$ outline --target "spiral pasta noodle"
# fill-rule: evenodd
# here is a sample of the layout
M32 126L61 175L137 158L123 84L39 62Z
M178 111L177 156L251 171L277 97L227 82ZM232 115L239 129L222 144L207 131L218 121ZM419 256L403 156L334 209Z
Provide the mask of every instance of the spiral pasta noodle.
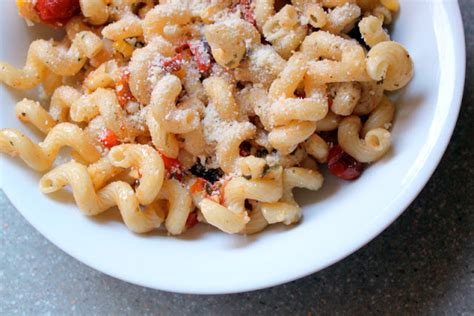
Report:
M64 39L59 41L38 39L31 42L24 65L19 68L0 61L0 82L17 89L28 90L39 86L41 100L19 99L14 108L17 119L44 134L44 139L38 143L17 129L0 128L0 153L19 157L29 168L46 173L40 180L40 190L47 195L69 186L78 207L86 215L95 216L117 206L126 226L133 232L144 233L160 228L170 235L181 235L198 223L207 224L229 234L255 234L274 224L293 225L305 215L292 192L296 188L318 191L325 181L319 167L326 164L330 175L349 181L360 177L366 165L384 158L393 146L390 129L395 120L396 105L385 93L405 87L414 76L414 64L406 48L390 39L388 26L400 8L397 0L294 0L283 3L272 0L232 1L185 0L110 0L48 1L16 0L18 11L28 24L40 23L64 29ZM360 32L362 39L353 37Z
M0 129L0 152L6 153L12 156L18 156L31 168L38 171L45 171L51 167L59 151L62 147L69 146L73 148L84 159L89 162L94 162L100 158L100 155L96 148L91 144L82 130L74 124L68 123L62 123L53 127L49 132L44 140L38 144L33 143L31 139L15 129Z
M22 69L18 69L4 62L0 62L0 80L10 86L17 89L31 89L43 81L46 74L47 69L56 74L62 76L72 76L78 73L88 59L94 56L102 49L102 42L95 34L86 31L78 33L74 39L70 47L66 50L65 48L56 46L51 42L43 40L34 41L29 47L26 63Z
M40 190L44 193L52 193L59 190L66 185L70 185L76 202L80 210L85 214L91 216L97 215L105 211L114 206L117 206L125 223L130 230L137 233L144 233L152 230L160 225L162 221L156 213L150 208L143 210L140 209L138 200L135 195L133 190L129 184L120 181L112 182L97 192L95 190L86 167L76 162L72 161L71 162L61 165L44 175L40 181Z

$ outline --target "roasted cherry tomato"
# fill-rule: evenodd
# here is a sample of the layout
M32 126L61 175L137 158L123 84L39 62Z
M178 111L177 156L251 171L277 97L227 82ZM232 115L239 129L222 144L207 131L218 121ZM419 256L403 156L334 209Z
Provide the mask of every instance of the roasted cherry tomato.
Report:
M41 20L46 23L56 26L61 26L65 24L71 18L79 13L80 7L79 0L37 0L35 8Z
M358 178L361 174L363 170L363 164L345 152L343 150L339 145L335 145L330 149L328 157L328 169L332 174L345 180L353 180Z

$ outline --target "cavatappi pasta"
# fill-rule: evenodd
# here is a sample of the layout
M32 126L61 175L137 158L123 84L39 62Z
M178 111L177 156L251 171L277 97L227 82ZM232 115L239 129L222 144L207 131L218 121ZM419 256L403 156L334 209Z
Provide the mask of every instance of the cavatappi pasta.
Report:
M292 224L298 222L303 214L292 192L295 187L316 191L324 184L319 165L327 165L330 173L348 181L359 177L365 164L380 160L392 146L390 130L396 107L384 92L402 89L413 78L413 63L405 48L391 39L386 27L399 9L398 0L298 0L284 1L262 0L17 0L18 12L29 24L40 23L66 30L66 37L60 41L38 39L31 43L24 66L18 68L0 61L0 81L13 88L24 90L40 87L42 100L24 99L16 104L14 111L18 119L46 136L38 143L16 129L0 129L0 152L21 158L31 169L45 173L40 182L40 190L47 195L69 185L79 209L86 215L96 215L116 205L126 226L133 232L144 233L161 227L173 235L181 234L199 222L211 225L227 233L254 234L275 223ZM56 159L63 147L71 147L69 162L60 163Z

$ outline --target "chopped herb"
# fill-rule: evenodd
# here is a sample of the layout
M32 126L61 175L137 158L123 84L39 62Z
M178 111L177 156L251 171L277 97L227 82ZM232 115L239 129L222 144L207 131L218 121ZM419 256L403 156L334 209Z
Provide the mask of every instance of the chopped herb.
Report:
M219 168L214 169L210 168L211 169L206 169L204 166L199 163L195 163L189 170L192 174L198 177L204 178L206 180L212 183L213 183L219 180L224 174L224 172Z

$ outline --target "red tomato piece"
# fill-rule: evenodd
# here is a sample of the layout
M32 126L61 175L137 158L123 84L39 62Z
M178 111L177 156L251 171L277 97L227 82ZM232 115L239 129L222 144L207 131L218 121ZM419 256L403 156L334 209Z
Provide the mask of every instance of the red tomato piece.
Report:
M335 145L330 149L328 157L328 169L332 174L345 180L353 180L358 178L361 174L363 170L363 164L358 161L354 158L345 152L343 150L339 145Z
M204 198L212 200L216 203L221 204L224 202L224 198L223 194L224 192L224 188L228 181L223 182L217 182L213 184L206 180L202 178L197 178L191 187L190 190L191 193L201 193Z
M109 149L119 144L120 143L118 138L115 133L111 130L107 129L103 129L99 134L98 136L98 140L107 148Z
M199 72L208 72L211 68L212 64L211 61L211 57L208 44L206 42L202 41L190 41L188 42L190 50L194 57L198 67Z
M119 103L122 108L126 106L129 101L136 101L136 99L133 95L130 89L129 85L130 73L128 69L124 69L121 74L121 76L115 87L118 100Z
M61 26L65 24L71 18L79 13L80 7L79 0L37 0L35 7L34 7L38 14L41 20L46 23L51 24L55 26Z
M165 72L170 73L176 72L180 70L182 65L184 61L183 57L181 53L177 53L174 57L164 57L161 63L161 66Z
M167 170L168 175L170 178L174 178L179 181L183 181L183 169L182 165L178 159L168 157L164 154L160 153L161 156L166 170Z
M205 179L201 178L197 178L196 180L191 187L190 190L191 193L197 193L202 192L205 190L205 186L207 182Z
M191 212L188 216L187 220L185 225L186 229L190 229L195 226L198 222L198 219L197 212Z

